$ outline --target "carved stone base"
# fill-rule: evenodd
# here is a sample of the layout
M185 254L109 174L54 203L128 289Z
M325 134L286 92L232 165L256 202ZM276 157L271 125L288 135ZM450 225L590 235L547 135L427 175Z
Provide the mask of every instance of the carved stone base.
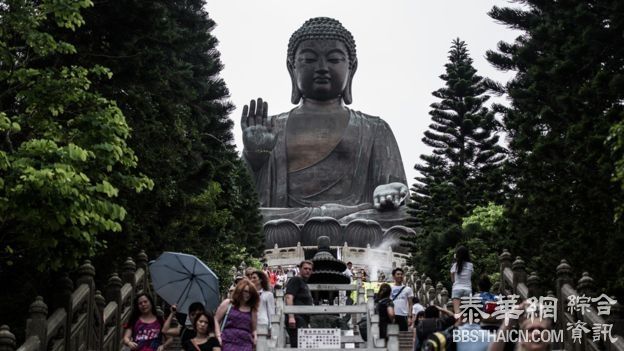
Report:
M378 271L383 272L388 276L393 267L401 267L409 264L409 249L405 246L406 238L416 236L415 231L404 226L394 226L384 230L378 222L366 219L355 219L346 224L342 224L336 219L329 217L313 217L299 225L290 219L279 219L266 222L264 226L265 242L265 257L269 266L293 267L313 254L317 248L316 244L319 236L326 236L330 238L330 249L335 251L336 257L345 262L351 261L355 267L366 267L370 273L375 276Z

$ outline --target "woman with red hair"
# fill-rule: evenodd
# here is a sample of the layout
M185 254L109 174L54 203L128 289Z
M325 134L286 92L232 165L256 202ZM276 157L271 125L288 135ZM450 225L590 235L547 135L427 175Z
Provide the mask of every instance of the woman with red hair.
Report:
M216 312L215 316L220 332L222 351L252 351L257 339L256 331L257 319L257 311L259 300L259 295L253 284L247 279L242 279L236 286L230 299L226 299L221 303Z

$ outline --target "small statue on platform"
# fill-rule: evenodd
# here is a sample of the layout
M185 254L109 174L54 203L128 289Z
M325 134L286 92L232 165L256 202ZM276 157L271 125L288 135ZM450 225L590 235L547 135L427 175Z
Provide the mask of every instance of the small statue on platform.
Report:
M268 104L260 98L244 106L241 120L244 146L243 157L254 178L265 221L281 218L288 218L300 223L315 216L330 216L344 223L357 218L374 219L385 227L400 223L405 216L404 205L409 193L402 161L396 140L388 124L381 119L347 108L352 101L352 80L358 65L354 40L350 32L335 19L321 17L308 20L290 38L287 56L287 66L292 82L291 102L298 105L290 111L272 116L268 116Z

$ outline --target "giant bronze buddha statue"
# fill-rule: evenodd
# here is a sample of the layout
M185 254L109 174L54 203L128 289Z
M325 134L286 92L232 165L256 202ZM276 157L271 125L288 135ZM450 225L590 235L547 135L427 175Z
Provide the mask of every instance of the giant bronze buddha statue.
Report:
M260 98L243 107L242 122L244 148L243 157L255 181L265 221L281 218L289 218L300 224L311 217L330 216L344 223L356 218L374 219L385 227L401 223L405 213L404 206L408 193L406 178L398 146L390 127L380 118L346 108L352 101L352 81L358 65L355 43L351 33L335 19L321 17L308 20L290 38L287 55L287 67L292 83L292 103L298 105L290 111L272 116L268 115L268 104Z

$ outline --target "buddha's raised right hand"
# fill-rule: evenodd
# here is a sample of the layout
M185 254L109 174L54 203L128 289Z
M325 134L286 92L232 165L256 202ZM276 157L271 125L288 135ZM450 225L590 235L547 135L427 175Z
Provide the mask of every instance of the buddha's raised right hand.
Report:
M249 105L244 105L241 120L241 125L243 133L243 142L245 150L245 155L255 168L259 167L269 155L274 147L276 142L276 138L273 132L274 122L273 118L268 118L268 104L258 97L257 101L251 100Z

